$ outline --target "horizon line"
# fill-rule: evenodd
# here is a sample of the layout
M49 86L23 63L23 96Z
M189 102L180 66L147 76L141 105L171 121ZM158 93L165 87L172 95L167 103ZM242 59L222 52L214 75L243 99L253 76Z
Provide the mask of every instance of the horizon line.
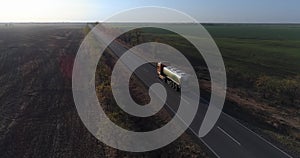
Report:
M47 21L43 22L1 22L0 20L0 24L73 24L82 24L99 23L105 23L107 22L93 21L64 21L66 22L61 21L55 22L52 21L46 22ZM201 24L300 24L300 22L198 22ZM111 23L137 23L135 22L108 22ZM182 21L182 25L183 24L194 24L189 22L183 23ZM173 23L181 23L181 22L170 22ZM137 22L140 23L144 23L142 22ZM153 22L148 22L151 23Z

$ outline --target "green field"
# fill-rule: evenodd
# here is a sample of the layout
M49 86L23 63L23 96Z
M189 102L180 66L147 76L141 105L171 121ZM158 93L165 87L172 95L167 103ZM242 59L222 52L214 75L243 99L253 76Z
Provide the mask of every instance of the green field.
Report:
M300 73L300 25L245 25L247 24L241 25L227 25L207 25L205 26L215 40L224 58L225 64L228 68L236 69L247 74L255 75L264 74L274 76L284 77L296 75Z

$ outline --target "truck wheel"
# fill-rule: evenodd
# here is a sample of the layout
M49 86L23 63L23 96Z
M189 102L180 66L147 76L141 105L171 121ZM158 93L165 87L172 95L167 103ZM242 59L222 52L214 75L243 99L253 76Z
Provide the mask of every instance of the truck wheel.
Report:
M173 83L169 80L167 80L167 84L170 85Z
M174 90L175 86L175 84L176 83L172 82L171 86Z
M179 89L177 83L175 86L175 90L178 91Z

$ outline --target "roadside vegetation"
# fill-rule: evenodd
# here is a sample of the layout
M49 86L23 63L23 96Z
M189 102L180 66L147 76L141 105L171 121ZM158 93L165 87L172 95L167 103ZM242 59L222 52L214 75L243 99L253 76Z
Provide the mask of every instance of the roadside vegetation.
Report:
M89 34L88 33L93 29L91 28L99 24L99 22L95 22L93 23L88 23L84 26L83 31L83 33L85 36Z

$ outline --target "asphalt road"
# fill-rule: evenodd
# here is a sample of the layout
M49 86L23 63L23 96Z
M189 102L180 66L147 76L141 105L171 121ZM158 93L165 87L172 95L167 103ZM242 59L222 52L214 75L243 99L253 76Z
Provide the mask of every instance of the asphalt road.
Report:
M259 158L277 158L292 157L286 153L240 123L235 119L228 115L224 113L222 113L218 121L214 127L209 134L202 138L195 137L202 141L214 154L217 157L227 158L238 157L248 158L252 157ZM151 64L146 64L141 68L135 71L135 75L139 77L143 81L146 86L150 86L154 83L161 82L157 77L155 67ZM198 132L208 104L203 98L200 98L198 110L197 114L193 122L190 126L188 130L196 136ZM180 93L176 92L172 89L167 87L168 98L173 98L171 99L167 99L166 103L164 107L173 114L176 113L177 105L180 100ZM116 56L120 57L123 53L128 50L116 41L111 43L109 47ZM138 60L144 60L135 54L135 57L129 60L132 62L138 62Z

